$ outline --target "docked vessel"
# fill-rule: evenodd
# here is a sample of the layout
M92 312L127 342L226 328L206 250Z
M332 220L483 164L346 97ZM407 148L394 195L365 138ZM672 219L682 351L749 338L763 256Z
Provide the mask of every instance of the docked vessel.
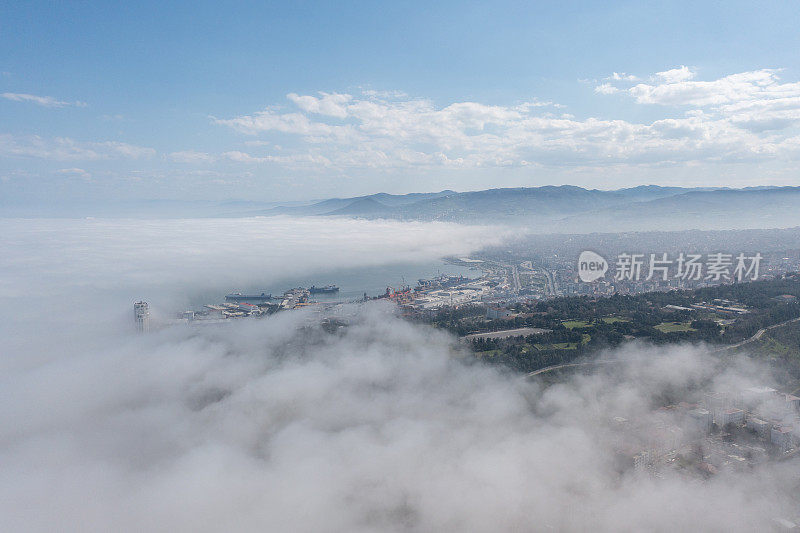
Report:
M269 301L272 299L272 295L263 292L259 295L251 294L250 295L239 293L233 293L226 295L225 300L229 302L237 302L260 303L264 303Z
M326 285L328 286L320 287L313 286L308 290L312 294L328 294L335 293L339 292L339 287L335 285Z

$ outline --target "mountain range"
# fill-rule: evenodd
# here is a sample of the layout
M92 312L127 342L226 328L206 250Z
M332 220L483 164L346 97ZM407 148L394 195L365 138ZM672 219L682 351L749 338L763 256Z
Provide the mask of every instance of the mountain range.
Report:
M792 227L800 225L800 187L753 187L741 189L665 187L650 185L614 190L585 189L580 187L566 185L525 188L503 188L466 192L446 191L400 195L382 193L358 197L329 199L307 205L282 206L251 213L261 215L334 216L471 223L490 223L524 225L535 230L580 233L604 231L636 231L702 229L730 229Z

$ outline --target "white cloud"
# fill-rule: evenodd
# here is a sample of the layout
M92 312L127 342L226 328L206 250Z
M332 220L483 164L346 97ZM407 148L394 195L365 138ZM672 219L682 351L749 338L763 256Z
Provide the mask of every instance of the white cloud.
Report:
M596 86L594 90L596 93L603 94L613 94L619 92L619 89L609 83L603 83L603 84Z
M306 112L325 115L343 119L347 116L346 105L352 98L349 94L331 94L320 92L321 97L307 96L300 96L294 93L290 93L287 98L294 103L301 109Z
M298 165L310 165L328 166L332 163L322 155L306 154L299 154L284 156L275 156L271 155L263 156L254 156L248 153L240 151L230 151L222 154L223 157L235 162L248 164L271 163Z
M153 157L156 153L155 149L133 145L127 143L110 141L98 143L91 143L99 149L104 150L112 156L115 154L124 158L135 159Z
M16 136L8 134L0 134L0 154L5 156L22 157L31 157L57 161L84 160L88 161L120 158L129 159L140 159L152 157L157 153L154 149L114 141L92 142L82 142L64 137L59 137L48 139L37 136Z
M680 66L680 67L666 71L658 72L654 75L654 78L665 83L676 83L690 80L695 77L695 73L686 66Z
M800 82L782 83L776 69L765 69L734 74L710 81L696 80L693 72L686 67L658 73L652 79L653 83L642 83L626 90L638 103L649 104L722 108L726 106L740 107L744 105L773 105L796 109L800 95Z
M694 72L686 66L657 73L651 79L651 83L641 83L624 90L609 84L607 90L596 90L607 94L620 91L631 96L640 104L692 107L685 118L665 119L652 124L660 129L668 122L679 126L669 129L671 139L680 139L681 132L686 133L685 141L709 147L714 144L723 145L732 159L754 157L797 157L797 136L793 129L800 125L800 82L783 83L780 79L778 69L764 69L739 73L708 81L697 80ZM716 151L714 158L723 155ZM781 130L788 132L782 138Z
M70 175L77 176L82 178L87 179L91 178L91 174L85 170L80 168L64 168L57 170L57 173L63 175Z
M567 106L550 101L543 101L535 98L530 101L514 106L513 110L528 112L533 108L538 108L551 107L557 109L563 108Z
M269 160L266 158L255 157L247 153L239 151L230 151L222 154L224 158L225 157L233 161L244 163L259 163L266 162Z
M187 163L191 164L198 163L209 163L215 161L216 158L212 155L207 153L191 150L179 151L170 153L169 158L173 161L181 163Z
M513 106L489 105L477 102L454 102L440 107L426 99L403 97L385 99L368 92L357 95L322 93L318 96L288 95L297 108L284 111L271 107L255 114L214 121L250 135L280 135L296 139L295 147L278 155L254 156L240 152L228 154L226 158L248 163L267 162L308 168L318 162L321 169L340 171L356 168L477 168L534 165L575 166L639 165L701 161L739 161L750 158L797 157L796 143L773 136L776 129L786 129L800 119L800 104L795 94L800 84L780 84L775 71L766 70L732 75L712 82L695 81L688 66L654 74L655 84L640 83L625 89L607 81L594 89L600 94L625 93L644 103L702 106L707 112L665 117L650 123L636 123L623 120L592 118L578 119L572 113L558 117L543 111L551 103L534 100ZM611 78L623 83L633 81L632 75L618 73Z
M288 94L288 107L270 106L256 113L212 120L249 136L243 147L212 154L191 149L169 153L162 159L193 165L272 165L290 171L342 176L357 171L392 170L433 172L437 169L480 169L536 166L540 168L559 169L657 166L667 162L673 165L798 159L797 127L800 123L800 83L781 81L778 70L768 69L733 74L712 80L702 80L687 66L655 73L641 81L631 74L616 72L594 87L596 95L623 94L640 104L657 105L663 109L661 117L646 123L610 118L554 113L562 105L533 98L517 104L495 105L473 101L446 102L439 105L428 99L411 97L403 93L366 90L358 94L322 92L312 95ZM69 161L148 158L156 155L154 149L118 142L84 142L66 138L20 137L0 134L0 155Z
M362 88L362 94L369 97L383 99L385 100L390 99L401 99L409 97L406 92L397 90L385 91L387 90L378 90Z
M783 162L799 160L800 83L781 80L781 70L765 69L731 74L714 79L704 79L692 68L684 66L642 76L617 71L592 85L596 101L613 94L616 105L626 102L651 106L647 121L624 119L611 115L561 112L562 104L533 97L501 105L475 101L442 101L410 96L402 92L365 89L358 93L320 92L309 94L289 93L283 105L270 105L257 112L231 117L213 118L213 122L248 136L240 145L227 146L214 153L190 149L164 154L158 161L183 163L198 168L214 168L224 172L257 171L265 178L323 176L337 180L383 179L374 170L420 176L436 176L442 186L458 186L438 170L459 169L471 188L497 176L495 168L514 168L516 184L529 183L521 167L535 166L543 171L539 179L573 180L577 172L617 169L632 176L640 169L650 170L666 164L691 168L694 179L711 173L722 164ZM0 134L0 154L7 157L32 157L62 161L86 161L119 159L147 159L156 155L155 149L118 142L90 142L71 139ZM7 93L3 96L57 107L68 103L52 98Z
M85 107L88 105L84 102L78 101L72 102L62 101L50 96L40 96L23 93L11 93L8 92L0 94L0 97L10 100L20 102L28 102L45 107L52 107L56 108L70 106L81 107Z
M606 79L611 79L617 81L636 81L639 79L637 76L630 74L613 72L611 76Z

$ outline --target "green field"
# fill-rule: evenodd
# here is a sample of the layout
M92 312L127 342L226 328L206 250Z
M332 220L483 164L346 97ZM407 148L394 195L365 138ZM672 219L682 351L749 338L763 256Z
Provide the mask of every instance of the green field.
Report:
M581 328L586 327L590 325L590 323L584 320L569 320L561 322L567 329Z
M570 329L587 327L592 325L592 320L566 320L561 322L566 328ZM631 320L629 318L614 316L608 316L601 319L604 323L611 324L621 322L628 322Z
M534 346L539 350L551 350L549 349L565 350L578 349L578 343L573 343L563 342L565 343L543 344L535 344Z
M664 333L678 332L695 331L691 326L691 322L663 322L655 326L655 328Z

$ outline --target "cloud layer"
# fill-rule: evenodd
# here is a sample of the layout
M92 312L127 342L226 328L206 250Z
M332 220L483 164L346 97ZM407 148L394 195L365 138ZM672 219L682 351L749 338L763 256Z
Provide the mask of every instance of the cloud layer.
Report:
M448 336L403 322L376 306L349 316L352 325L340 336L322 332L315 317L300 313L202 328L176 327L147 336L102 335L103 347L69 346L51 363L6 377L0 394L2 526L8 530L49 531L217 531L222 530L325 531L538 530L581 531L770 530L776 518L793 518L798 505L793 495L796 462L749 471L726 472L706 481L668 471L661 479L616 471L616 451L625 445L609 418L613 415L655 424L655 396L711 374L710 362L692 349L651 350L639 348L621 356L631 358L618 376L579 377L547 390L479 365L465 365ZM729 372L719 379L739 381L752 375Z
M344 218L257 217L229 219L168 219L160 220L80 219L48 220L0 219L0 268L7 274L0 282L0 298L43 297L79 286L96 291L160 291L178 287L169 294L200 285L222 289L256 280L266 284L275 280L339 268L383 265L392 263L430 261L448 255L467 253L488 244L498 244L509 231L501 228L443 223L356 220Z
M649 83L637 83L637 76L615 73L594 90L604 95L622 92L631 96L637 104L657 104L681 109L678 115L644 123L590 117L583 119L561 113L551 104L534 101L513 106L499 106L467 101L438 106L430 100L398 95L320 93L316 95L288 94L293 109L270 107L260 112L215 121L250 135L285 134L302 140L305 148L291 157L303 156L317 164L339 168L362 167L467 167L650 164L701 161L734 161L764 157L798 157L800 141L796 128L800 120L800 83L781 83L777 70L766 69L735 74L711 81L698 81L694 71L684 66L652 75ZM300 160L287 157L255 156L236 153L238 162L291 164ZM635 84L628 88L620 88L620 84Z
M684 348L651 350L637 345L613 356L628 361L610 374L575 378L547 389L470 361L452 337L404 322L380 305L338 310L351 326L336 334L325 333L315 311L282 313L263 320L246 320L205 327L173 326L140 336L131 331L130 303L138 294L160 295L162 308L183 305L180 294L204 292L212 285L357 264L429 259L445 253L462 253L498 238L496 230L448 225L287 218L283 219L159 221L155 220L3 221L0 242L1 297L6 304L0 310L0 529L12 531L217 531L222 530L325 531L680 530L752 531L771 527L773 518L795 518L796 462L744 472L724 472L707 482L670 473L660 478L617 473L615 459L621 436L608 422L613 415L657 424L658 396L706 378L711 388L735 383L764 384L769 380L758 368L742 366L720 373L699 350Z
M216 197L221 191L229 197L286 195L282 199L359 194L381 190L391 192L570 183L590 187L621 187L657 181L671 185L753 185L755 177L767 184L793 184L800 155L800 82L783 80L790 75L780 69L762 69L704 78L693 67L681 66L647 75L616 72L601 80L591 81L570 104L532 97L520 102L499 104L470 100L434 100L397 91L356 90L347 92L287 93L285 101L264 102L266 107L236 116L211 116L207 127L214 142L199 146L177 137L167 146L146 147L124 141L0 133L0 154L8 160L0 185L10 183L8 194L37 187L22 178L34 174L29 167L50 167L51 176L69 160L92 175L94 180L56 181L48 185L105 196L133 188L154 195ZM6 98L58 107L67 102L32 95L6 93ZM399 190L397 176L405 178Z
M0 220L0 297L6 304L0 324L0 337L6 338L6 350L20 357L0 358L0 371L6 365L25 364L57 356L59 346L73 342L78 332L102 333L108 326L109 317L120 317L123 331L128 326L131 302L141 298L149 301L157 314L170 314L198 302L207 303L236 288L268 287L278 281L302 278L329 271L354 267L378 267L385 264L430 262L449 254L464 254L488 244L499 243L505 234L503 229L442 223L411 223L339 219L273 217L244 219L112 220L108 219ZM12 332L34 323L49 333L22 338Z

